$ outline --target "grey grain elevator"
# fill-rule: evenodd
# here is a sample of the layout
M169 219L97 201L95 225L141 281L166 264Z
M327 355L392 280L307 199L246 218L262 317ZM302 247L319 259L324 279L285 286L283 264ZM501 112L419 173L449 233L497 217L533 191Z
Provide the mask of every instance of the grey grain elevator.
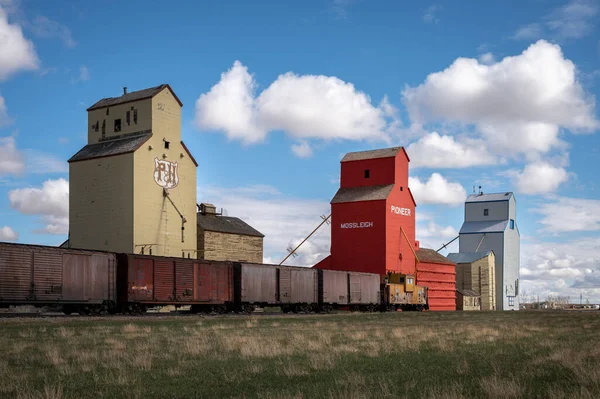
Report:
M520 236L516 220L516 201L513 192L484 194L480 193L468 195L465 204L465 219L459 233L459 253L493 250L495 255L496 297L497 310L519 310L519 302Z

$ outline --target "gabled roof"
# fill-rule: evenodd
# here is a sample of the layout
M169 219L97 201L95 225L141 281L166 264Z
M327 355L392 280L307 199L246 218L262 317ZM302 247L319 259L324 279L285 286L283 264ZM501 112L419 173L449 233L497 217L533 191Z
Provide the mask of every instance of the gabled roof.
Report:
M393 147L391 148L379 149L347 153L342 159L341 162L346 162L364 160L371 159L384 158L395 157L402 150L409 161L410 161L403 147Z
M471 252L455 253L450 253L446 256L455 263L472 263L478 260L488 256L492 251L488 250L486 251Z
M152 133L141 133L116 139L108 140L97 143L86 145L68 160L68 162L80 161L89 159L119 155L136 151L140 147L152 136Z
M87 111L125 103L144 99L153 97L162 91L163 89L167 88L169 89L180 106L184 106L182 103L168 84L161 84L161 85L136 91L131 92L124 94L119 97L113 97L103 98L97 102L87 109Z
M432 249L424 248L419 248L416 252L419 262L431 263L444 264L453 265L454 262Z
M500 233L505 231L507 226L508 222L507 220L494 220L490 221L482 221L464 222L458 234L488 233Z
M198 229L202 229L208 231L253 236L260 237L264 237L264 235L237 217L223 216L218 215L197 213L197 223Z
M466 201L467 203L474 202L508 201L514 194L511 192L504 192L506 193L501 193L479 194L472 194L467 197Z
M387 185L367 186L358 187L340 188L332 199L330 203L343 203L367 201L380 200L386 200L393 188L395 184L391 184Z
M198 166L197 162L187 147L184 143L183 141L180 141L181 144L184 149L196 167Z

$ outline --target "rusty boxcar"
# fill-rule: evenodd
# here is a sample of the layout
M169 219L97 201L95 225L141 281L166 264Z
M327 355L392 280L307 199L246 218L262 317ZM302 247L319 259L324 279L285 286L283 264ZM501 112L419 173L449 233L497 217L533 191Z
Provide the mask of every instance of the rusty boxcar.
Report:
M285 314L290 311L301 312L309 312L313 310L317 310L318 302L318 274L316 269L303 267L283 266L278 266L278 282L279 302L282 310Z
M123 305L123 312L144 312L148 307L169 305L182 306L191 305L191 312L204 311L216 311L223 312L229 310L233 307L233 265L229 262L220 262L195 259L134 254L119 254L119 302Z
M0 305L29 305L38 306L55 305L65 313L77 312L84 314L96 313L101 314L111 311L115 308L117 299L116 288L116 254L87 250L79 250L37 245L2 243L0 245Z

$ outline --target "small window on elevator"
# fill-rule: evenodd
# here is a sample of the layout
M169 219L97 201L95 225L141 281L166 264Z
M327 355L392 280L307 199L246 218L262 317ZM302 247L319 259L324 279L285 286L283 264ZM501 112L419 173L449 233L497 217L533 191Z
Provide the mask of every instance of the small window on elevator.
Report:
M364 177L366 178L370 178L370 170L368 169L364 171Z
M484 209L484 216L488 216L489 214L489 209Z

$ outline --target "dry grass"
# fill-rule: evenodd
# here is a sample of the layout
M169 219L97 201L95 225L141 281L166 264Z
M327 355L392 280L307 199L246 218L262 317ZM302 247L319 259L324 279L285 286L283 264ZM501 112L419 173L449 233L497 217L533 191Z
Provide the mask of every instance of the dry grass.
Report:
M297 317L270 316L202 319L195 317L143 318L46 319L0 320L4 350L0 351L0 398L172 397L357 398L415 397L452 398L600 397L600 347L596 344L600 321L600 313L539 312L485 313L456 313L413 313L324 315Z

